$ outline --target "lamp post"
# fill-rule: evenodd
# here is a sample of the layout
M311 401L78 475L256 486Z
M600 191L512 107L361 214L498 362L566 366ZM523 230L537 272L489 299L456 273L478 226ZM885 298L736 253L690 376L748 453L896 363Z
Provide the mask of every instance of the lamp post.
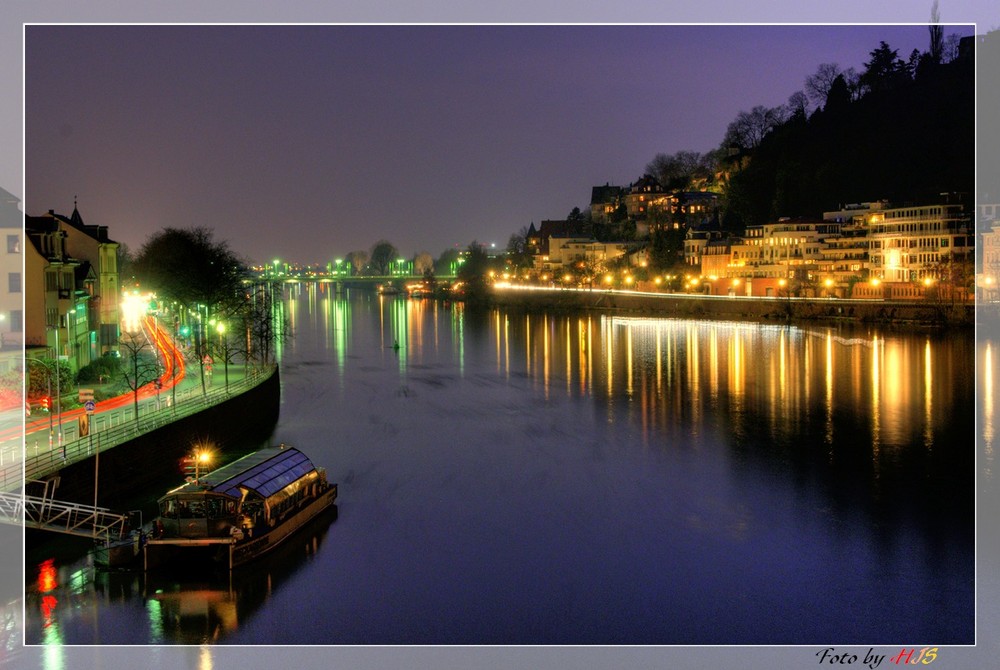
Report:
M56 389L55 404L57 417L56 422L57 426L56 431L56 436L57 444L61 446L63 443L63 439L61 415L61 390L59 358L60 356L60 340L59 335L61 316L57 311L56 325L51 327L55 330L55 349L54 364L56 383ZM51 417L51 408L50 410L50 419ZM66 456L64 451L63 456Z
M219 322L216 327L220 337L220 352L223 356L226 394L228 394L228 360L229 356L228 345L225 334L225 323Z

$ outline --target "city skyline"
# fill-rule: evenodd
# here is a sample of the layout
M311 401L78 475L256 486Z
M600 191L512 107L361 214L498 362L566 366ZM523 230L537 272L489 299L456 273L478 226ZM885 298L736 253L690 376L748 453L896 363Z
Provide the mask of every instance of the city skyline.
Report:
M883 39L903 57L929 46L927 26L873 26L27 26L25 44L25 213L70 213L76 200L85 222L108 226L111 236L136 252L152 233L166 227L205 227L250 262L324 263L387 238L405 256L466 246L473 240L503 248L509 236L531 222L565 217L574 206L586 210L592 186L607 183L625 185L639 178L657 153L715 150L739 111L783 104L823 62L859 70ZM972 26L946 28L946 33L972 34Z

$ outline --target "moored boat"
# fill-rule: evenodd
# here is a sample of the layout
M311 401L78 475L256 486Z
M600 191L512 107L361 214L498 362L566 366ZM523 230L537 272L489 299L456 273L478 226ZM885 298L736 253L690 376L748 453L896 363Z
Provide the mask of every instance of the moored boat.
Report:
M149 569L178 561L214 562L231 568L251 560L275 547L317 515L334 505L338 487L328 482L324 468L318 468L297 448L280 445L259 450L170 491L159 500L159 515L153 523L153 531L144 546L144 566Z

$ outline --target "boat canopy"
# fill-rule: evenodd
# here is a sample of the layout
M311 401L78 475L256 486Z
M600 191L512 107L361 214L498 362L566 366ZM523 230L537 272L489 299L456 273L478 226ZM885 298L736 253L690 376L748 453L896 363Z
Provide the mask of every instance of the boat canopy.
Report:
M307 456L295 448L282 445L259 450L200 477L198 483L189 483L171 492L171 494L194 492L209 492L238 499L242 497L241 488L246 489L266 499L285 488L290 484L304 477L316 469Z

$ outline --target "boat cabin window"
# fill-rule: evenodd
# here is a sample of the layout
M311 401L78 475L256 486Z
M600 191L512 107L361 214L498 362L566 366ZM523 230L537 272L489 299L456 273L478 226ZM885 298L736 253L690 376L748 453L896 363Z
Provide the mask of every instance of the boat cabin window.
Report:
M235 501L211 497L199 497L197 498L171 498L162 502L160 513L165 518L216 518L235 514Z

